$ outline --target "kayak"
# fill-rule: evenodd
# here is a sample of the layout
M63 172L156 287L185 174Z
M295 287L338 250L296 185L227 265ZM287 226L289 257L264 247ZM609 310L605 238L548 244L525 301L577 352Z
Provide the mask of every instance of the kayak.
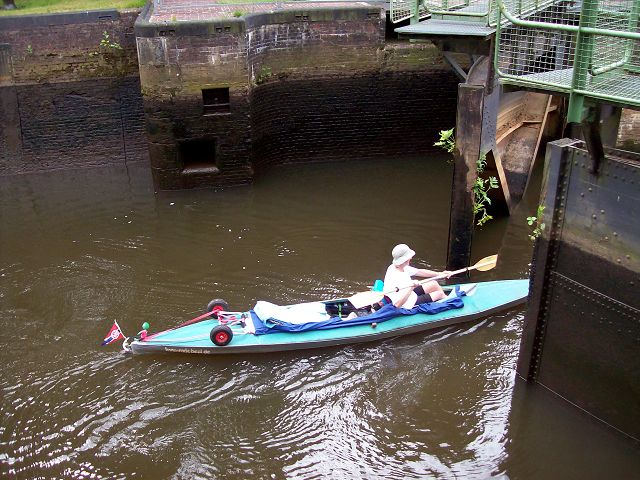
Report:
M472 321L524 304L528 295L529 281L519 279L483 282L444 287L449 297L438 302L419 305L410 310L387 305L376 311L370 308L354 309L347 298L293 305L279 306L265 302L258 302L253 309L242 312L227 312L228 308L224 301L212 301L207 308L209 312L180 326L154 334L148 334L143 338L130 338L125 341L124 349L135 354L154 353L224 354L273 352L326 347L374 341Z

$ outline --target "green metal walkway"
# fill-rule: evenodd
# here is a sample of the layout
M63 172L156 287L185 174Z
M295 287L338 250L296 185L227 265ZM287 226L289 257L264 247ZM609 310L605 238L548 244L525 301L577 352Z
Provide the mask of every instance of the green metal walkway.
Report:
M494 64L496 73L502 84L564 94L570 96L568 121L579 123L588 115L587 107L602 103L640 110L640 37L639 24L640 0L585 0L581 2L560 0L423 0L390 0L390 15L393 22L411 20L410 25L396 29L400 36L406 38L460 37L495 38Z

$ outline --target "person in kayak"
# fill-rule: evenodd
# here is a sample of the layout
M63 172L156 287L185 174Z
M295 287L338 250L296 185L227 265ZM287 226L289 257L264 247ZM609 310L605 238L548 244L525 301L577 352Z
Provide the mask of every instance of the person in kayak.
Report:
M418 304L433 302L447 297L441 286L435 281L427 282L423 284L410 278L414 276L426 278L443 275L449 278L451 272L445 270L441 272L434 271L427 269L420 269L410 266L410 262L416 253L407 244L397 244L392 251L393 262L387 269L384 281L384 291L388 292L397 288L396 292L388 293L387 296L395 306L409 309ZM408 288L403 287L413 286Z

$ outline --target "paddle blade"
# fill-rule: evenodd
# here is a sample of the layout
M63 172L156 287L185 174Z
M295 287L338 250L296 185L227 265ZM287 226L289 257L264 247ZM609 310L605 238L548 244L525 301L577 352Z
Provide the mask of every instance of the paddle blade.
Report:
M384 294L383 292L370 291L366 291L355 294L348 298L349 302L357 309L372 305L373 304L380 301L383 298Z
M480 260L471 268L475 269L479 271L487 271L496 267L498 256L498 254L486 257Z

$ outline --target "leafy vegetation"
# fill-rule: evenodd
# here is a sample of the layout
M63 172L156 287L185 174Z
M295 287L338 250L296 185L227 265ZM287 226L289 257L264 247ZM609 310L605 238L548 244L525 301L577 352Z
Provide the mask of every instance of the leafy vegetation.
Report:
M493 218L487 211L487 206L492 204L488 194L489 190L498 188L498 181L496 177L491 176L486 179L480 178L486 167L486 154L483 153L477 161L477 177L472 189L474 195L473 208L474 220L478 226L481 226ZM450 128L452 129L440 131L440 137L438 142L434 143L434 146L439 146L449 153L453 153L455 146L454 128Z
M434 143L434 146L438 146L442 148L449 153L452 153L455 147L455 138L453 134L454 128L449 129L451 130L446 130L440 131L440 138L438 142Z
M491 176L486 179L480 178L486 166L486 154L482 154L477 161L477 173L478 175L472 188L474 195L473 212L475 221L477 218L477 225L481 226L493 218L492 216L487 213L486 207L492 203L488 195L489 190L498 188L498 181L496 177Z
M103 37L99 45L101 49L114 50L122 50L122 48L120 44L116 42L110 40L110 36L107 31L103 31Z
M534 226L533 230L529 237L531 241L535 241L535 239L542 235L542 233L545 229L546 225L542 221L545 207L542 205L538 205L537 209L536 216L531 216L527 217L527 222L529 226Z
M267 66L263 66L260 70L256 76L255 81L256 84L259 85L263 83L268 80L272 76L272 72L271 68Z

